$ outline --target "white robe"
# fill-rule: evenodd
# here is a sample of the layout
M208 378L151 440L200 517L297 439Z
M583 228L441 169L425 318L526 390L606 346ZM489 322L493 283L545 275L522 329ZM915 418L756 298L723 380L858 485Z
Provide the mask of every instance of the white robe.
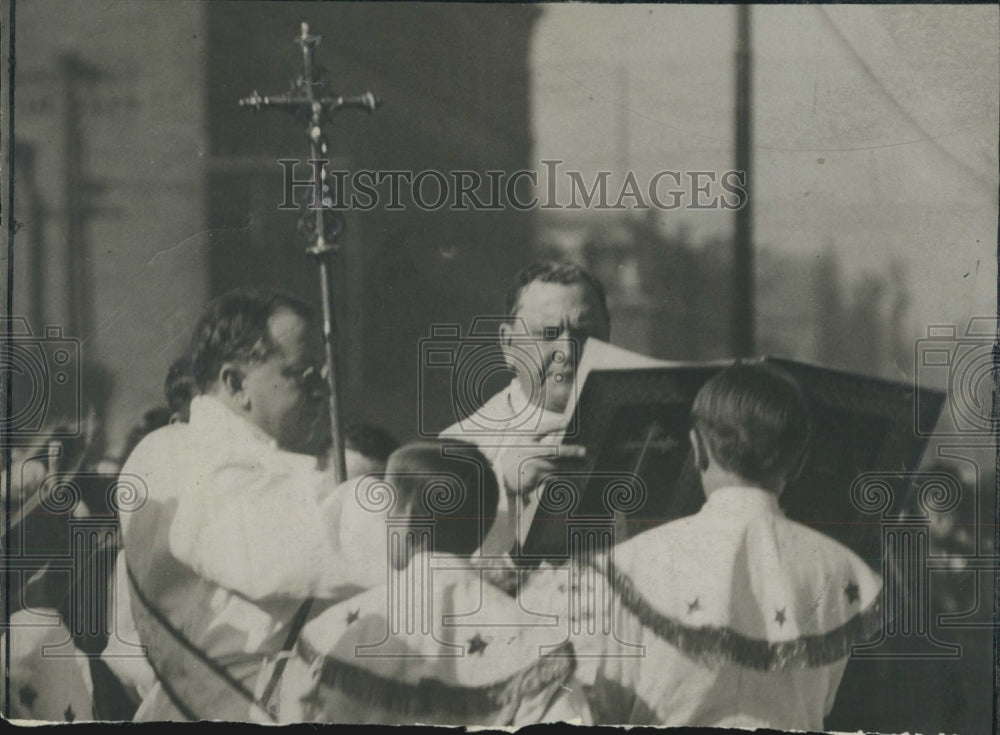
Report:
M131 574L130 601L135 623L158 680L136 714L136 720L209 719L243 720L260 715L251 700L261 692L255 691L288 635L290 622L307 598L338 600L360 591L348 581L338 556L339 494L331 475L317 471L315 458L280 450L269 436L210 396L198 396L192 402L190 424L173 424L148 435L125 463L122 474L140 477L145 484L138 498L119 499L127 574Z
M589 721L588 712L579 686L571 679L575 664L571 646L566 646L564 632L552 626L550 619L524 612L510 596L483 579L483 574L456 556L418 554L405 570L391 572L396 587L381 586L326 610L307 625L282 683L280 713L282 722L306 721L363 724L427 724L519 726L546 721Z
M606 652L597 665L589 700L596 720L612 724L793 729L819 731L832 706L852 645L865 639L881 625L881 580L865 562L841 544L784 516L773 494L752 487L716 489L697 514L651 529L613 548L608 557L597 562L602 590L610 590L613 636L603 636L595 650L577 650L582 655ZM641 656L607 655L607 649L623 650L623 644L643 646ZM583 624L600 627L593 608L583 603ZM564 600L565 594L552 594L553 599ZM559 601L560 609L574 609Z
M148 661L133 618L124 551L119 551L115 563L114 573L111 577L109 604L113 614L108 642L100 657L136 702L141 702L153 688L156 682L155 674Z

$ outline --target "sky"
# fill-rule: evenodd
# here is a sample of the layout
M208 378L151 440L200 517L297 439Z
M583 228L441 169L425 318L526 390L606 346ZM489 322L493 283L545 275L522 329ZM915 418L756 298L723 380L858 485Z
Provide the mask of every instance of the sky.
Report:
M757 6L752 9L754 165L752 172L756 244L784 252L814 253L833 246L849 278L871 271L882 272L892 260L903 262L911 298L909 329L918 337L931 324L965 324L968 317L996 312L1000 35L998 6L824 6ZM546 6L536 30L532 54L534 160L557 158L589 179L599 170L633 170L641 183L660 170L725 172L733 167L734 67L736 8L729 6L612 6L571 4ZM729 234L733 225L732 212L679 210L663 214L661 221L667 232L684 222L695 238Z

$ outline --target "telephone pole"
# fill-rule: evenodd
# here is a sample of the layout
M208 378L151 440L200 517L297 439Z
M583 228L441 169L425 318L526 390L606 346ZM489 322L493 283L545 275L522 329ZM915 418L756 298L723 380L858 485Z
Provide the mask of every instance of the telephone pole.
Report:
M752 65L750 20L752 11L748 4L737 5L737 43L735 55L736 79L735 140L735 168L744 173L747 198L743 207L735 211L735 224L732 275L732 305L731 342L733 353L739 357L753 356L755 349L755 304L753 228L752 210L754 201L752 170Z

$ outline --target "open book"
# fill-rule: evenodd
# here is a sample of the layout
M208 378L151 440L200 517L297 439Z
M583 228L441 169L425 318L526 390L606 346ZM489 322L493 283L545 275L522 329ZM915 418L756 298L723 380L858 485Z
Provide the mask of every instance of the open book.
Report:
M691 364L686 362L661 360L628 350L594 338L589 338L585 344L575 375L575 384L565 409L565 414L568 426L572 425L572 421L580 392L585 384L588 375L594 370L620 370L658 368L676 368ZM728 364L728 361L721 361L719 365Z
M704 500L688 437L691 405L699 389L712 375L733 363L732 359L694 363L657 360L591 339L585 346L567 414L567 428L562 442L586 446L588 457L579 471L549 478L532 509L534 517L522 519L521 555L554 560L568 557L573 527L607 523L614 527L615 543L665 522L696 512ZM758 359L779 366L798 379L806 396L812 420L810 451L803 473L783 492L782 504L789 517L814 526L871 560L880 558L879 519L862 513L851 500L851 486L865 473L884 473L886 482L897 487L896 497L904 497L908 473L916 469L927 441L913 430L919 414L920 425L932 425L943 405L944 393L785 359L763 357Z

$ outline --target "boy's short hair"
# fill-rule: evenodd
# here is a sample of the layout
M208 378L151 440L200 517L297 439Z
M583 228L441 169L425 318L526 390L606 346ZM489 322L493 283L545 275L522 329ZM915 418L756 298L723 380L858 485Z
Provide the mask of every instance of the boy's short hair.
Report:
M397 490L396 508L409 508L409 515L416 519L424 518L433 523L433 552L469 556L480 547L495 518L499 499L498 484L490 464L478 448L471 444L453 440L434 440L406 444L391 454L386 470L386 478Z
M399 446L399 442L389 433L380 427L362 422L349 425L344 431L343 436L345 449L349 449L355 451L369 459L385 464L390 456Z
M760 363L737 363L712 377L697 394L692 409L692 424L714 461L724 469L756 483L793 475L799 468L807 450L810 430L810 419L804 395L795 379L776 366Z

